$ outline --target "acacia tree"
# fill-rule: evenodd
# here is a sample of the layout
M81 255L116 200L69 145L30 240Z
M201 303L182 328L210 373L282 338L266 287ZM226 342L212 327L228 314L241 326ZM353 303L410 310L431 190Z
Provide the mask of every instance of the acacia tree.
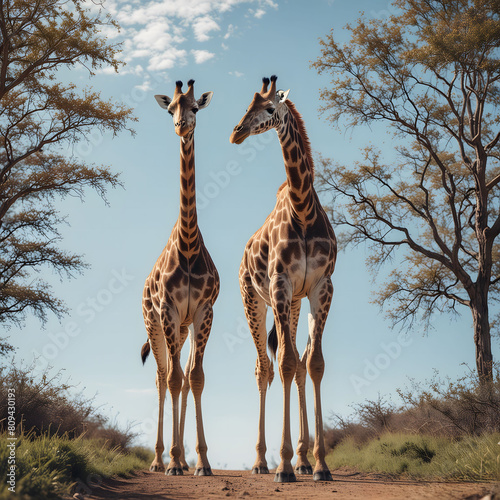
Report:
M319 178L320 189L333 195L329 208L332 222L347 228L343 235L344 243L369 242L373 252L370 262L376 272L389 259L397 256L398 264L380 290L376 300L381 306L389 306L388 314L394 324L412 324L419 317L428 323L433 312L457 312L459 306L467 306L472 314L477 370L482 383L493 380L490 306L499 299L500 275L498 236L500 232L500 175L499 160L500 118L498 111L500 100L500 0L396 0L393 14L386 19L358 20L354 26L347 26L351 39L345 44L337 43L333 31L321 41L322 54L313 65L319 72L332 74L331 86L320 93L325 103L322 110L337 127L385 124L393 137L388 160L374 145L367 145L362 160L351 166L339 165L323 159Z
M94 70L110 66L117 71L121 63L115 58L119 45L109 44L100 29L119 26L95 4L86 4L81 0L0 0L0 324L23 324L27 312L31 312L43 322L49 311L59 316L65 312L64 302L55 296L49 284L35 274L46 266L64 278L80 271L86 266L81 257L61 249L59 227L67 218L56 210L54 201L69 194L83 197L85 188L94 188L104 199L106 188L120 184L118 176L105 167L90 165L69 153L77 142L85 139L86 134L95 128L115 134L126 127L132 111L119 104L102 100L99 94L88 88L78 89L74 83L62 83L61 70L81 67L92 75Z

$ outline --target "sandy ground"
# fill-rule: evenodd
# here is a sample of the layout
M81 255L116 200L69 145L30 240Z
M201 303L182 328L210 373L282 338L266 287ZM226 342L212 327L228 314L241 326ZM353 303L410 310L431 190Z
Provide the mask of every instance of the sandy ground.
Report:
M332 473L334 482L314 482L311 476L297 476L297 482L285 484L274 483L274 474L264 475L252 475L250 471L213 470L215 476L207 477L195 476L188 472L183 476L167 476L161 473L142 471L129 478L121 478L108 480L98 486L94 486L81 497L75 496L87 500L118 499L123 500L141 500L218 499L225 498L301 500L338 499L459 499L478 500L491 493L491 499L500 499L500 485L492 483L434 482L422 481L394 480L385 476L359 473L348 469L338 469Z

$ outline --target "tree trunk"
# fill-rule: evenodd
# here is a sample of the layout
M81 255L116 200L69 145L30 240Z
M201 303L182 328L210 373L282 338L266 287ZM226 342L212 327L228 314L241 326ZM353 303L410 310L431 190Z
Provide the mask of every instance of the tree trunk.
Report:
M491 232L489 225L488 190L486 186L487 157L480 140L475 143L476 151L475 173L476 193L475 230L478 246L478 270L477 279L473 288L474 292L470 302L473 317L474 339L476 350L476 363L480 385L484 387L490 385L493 381L493 364L489 318L488 302L493 260L493 245L495 239Z
M474 298L470 304L473 317L474 340L476 351L476 363L480 384L485 385L493 382L493 360L491 346L491 340L488 305L488 291L487 286L481 287L476 285L476 292Z

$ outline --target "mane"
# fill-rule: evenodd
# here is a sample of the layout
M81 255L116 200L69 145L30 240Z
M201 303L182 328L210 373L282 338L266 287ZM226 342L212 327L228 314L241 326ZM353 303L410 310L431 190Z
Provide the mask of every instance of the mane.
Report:
M277 192L277 196L287 185L287 181L283 182L281 186L279 188Z
M304 121L301 115L297 110L294 103L290 100L286 100L286 104L290 112L293 116L297 124L302 140L306 154L308 160L311 168L312 179L314 183L315 172L314 161L313 162L311 147Z

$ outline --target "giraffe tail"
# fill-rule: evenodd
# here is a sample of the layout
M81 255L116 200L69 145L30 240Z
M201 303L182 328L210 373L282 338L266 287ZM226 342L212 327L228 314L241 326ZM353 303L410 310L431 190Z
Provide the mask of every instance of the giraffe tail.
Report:
M141 351L141 357L143 365L145 364L146 360L150 353L151 348L150 345L149 340L142 346Z
M272 357L275 361L276 357L276 354L278 346L277 332L275 323L273 323L273 327L271 329L268 334L268 346L271 352L272 356Z

